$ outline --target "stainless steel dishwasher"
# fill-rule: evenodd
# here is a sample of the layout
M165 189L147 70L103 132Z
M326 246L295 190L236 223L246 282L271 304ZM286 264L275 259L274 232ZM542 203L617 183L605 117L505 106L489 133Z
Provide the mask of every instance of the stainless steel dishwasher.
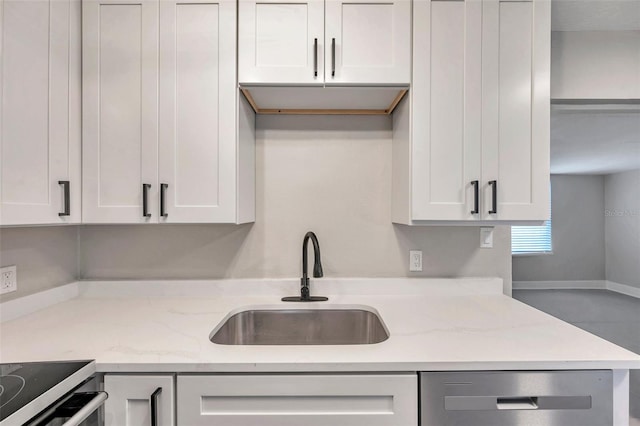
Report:
M529 371L517 372L502 371L494 372L420 372L420 426L427 426L609 426L613 424L613 385L612 372L607 370L591 371Z

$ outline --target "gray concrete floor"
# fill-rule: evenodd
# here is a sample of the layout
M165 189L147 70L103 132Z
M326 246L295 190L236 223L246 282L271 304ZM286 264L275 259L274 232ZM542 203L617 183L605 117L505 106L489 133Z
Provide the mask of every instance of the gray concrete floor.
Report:
M640 354L640 299L606 290L513 290L514 298L598 336L636 353ZM631 425L640 425L640 370L632 370L630 374L630 403Z

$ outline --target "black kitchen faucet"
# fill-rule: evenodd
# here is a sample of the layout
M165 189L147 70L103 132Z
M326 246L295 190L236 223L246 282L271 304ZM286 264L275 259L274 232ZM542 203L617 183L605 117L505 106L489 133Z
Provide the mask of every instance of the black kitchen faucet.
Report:
M302 267L301 290L301 296L291 296L282 298L282 301L299 301L303 302L320 301L327 301L328 297L318 296L310 296L309 279L307 272L308 268L308 257L307 253L308 241L311 240L314 248L314 255L313 278L319 278L323 276L319 243L315 233L309 231L304 235L302 254Z

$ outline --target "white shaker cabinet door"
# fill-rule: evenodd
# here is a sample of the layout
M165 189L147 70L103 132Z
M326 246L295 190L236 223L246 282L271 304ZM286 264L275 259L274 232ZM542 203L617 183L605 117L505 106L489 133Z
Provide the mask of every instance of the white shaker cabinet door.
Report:
M0 4L0 43L2 47L0 59L0 130L0 225L80 223L80 204L80 0L2 0Z
M326 0L325 33L325 80L328 85L408 85L411 80L411 0Z
M297 375L276 374L268 375L178 375L178 424L193 426L301 426L417 426L418 417L417 378L415 374L337 375Z
M190 222L211 223L236 222L236 54L236 2L232 0L162 0L160 4L160 100L159 123L160 129L159 160L160 221L170 223Z
M158 190L157 184L158 106L158 2L151 0L85 0L83 6L83 223L134 223L157 222Z
M480 197L481 173L481 76L482 3L478 1L432 1L414 2L414 77L411 98L413 107L412 162L412 220L475 220L480 217L481 201Z
M174 403L174 376L130 375L117 375L107 374L104 378L104 389L108 394L108 398L105 402L104 408L105 414L105 426L173 426L175 414ZM156 422L152 424L152 416L156 417Z
M320 85L324 83L324 72L323 55L326 48L324 44L324 0L239 0L238 13L238 43L239 84L265 84Z
M484 0L483 5L483 127L483 150L482 154L484 206L483 220L547 220L549 213L549 203L550 91L550 0L514 1Z

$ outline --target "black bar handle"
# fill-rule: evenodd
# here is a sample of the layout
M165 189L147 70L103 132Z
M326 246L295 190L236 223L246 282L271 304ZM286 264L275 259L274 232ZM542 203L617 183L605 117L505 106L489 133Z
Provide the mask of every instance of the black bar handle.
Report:
M151 213L148 212L148 191L151 187L151 184L143 184L143 217L147 218L151 217Z
M492 180L488 182L489 184L492 188L492 209L487 212L490 214L497 214L497 182L496 180Z
M158 422L157 418L158 418L157 412L158 408L158 399L162 391L162 387L158 387L152 394L150 399L151 411L151 426L157 426Z
M314 40L314 77L317 77L318 75L318 40L316 37Z
M66 216L70 216L70 181L66 180L60 180L59 179L58 184L63 186L64 196L64 210L58 214L61 217Z
M332 60L332 67L331 76L334 77L335 77L335 61L336 49L335 38L332 38L332 54L331 52Z
M474 208L471 212L471 214L478 214L479 212L479 180L475 180L470 182L474 189Z
M166 194L166 189L167 189L169 185L165 183L161 183L160 186L160 216L165 218L169 215L166 211L166 202L165 198Z

